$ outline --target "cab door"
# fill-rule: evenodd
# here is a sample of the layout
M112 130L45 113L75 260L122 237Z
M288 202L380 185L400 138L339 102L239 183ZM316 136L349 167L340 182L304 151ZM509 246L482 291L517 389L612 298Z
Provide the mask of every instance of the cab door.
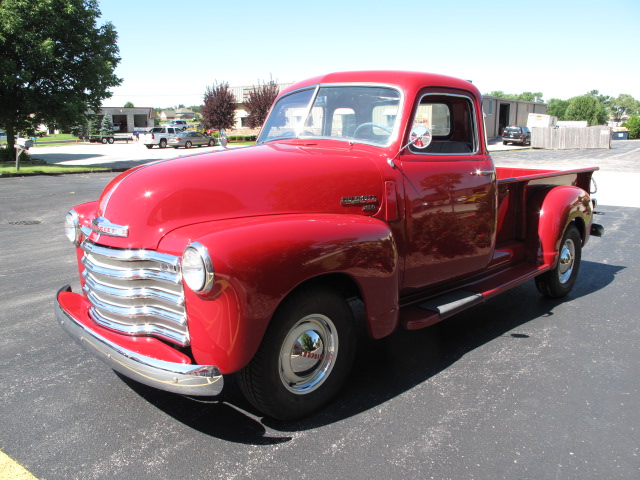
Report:
M416 107L412 127L423 126L428 128L431 142L417 142L406 149L400 157L400 166L404 181L406 221L405 269L403 293L455 280L486 268L492 259L496 228L496 174L491 157L482 151L478 125L481 113L477 110L472 96L461 92L425 91Z

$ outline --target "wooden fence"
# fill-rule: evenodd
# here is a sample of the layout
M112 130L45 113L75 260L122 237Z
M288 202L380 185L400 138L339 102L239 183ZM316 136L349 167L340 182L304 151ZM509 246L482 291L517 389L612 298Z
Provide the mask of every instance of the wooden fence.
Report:
M606 126L583 127L582 128L568 127L550 127L546 128L536 127L532 128L532 135L531 146L534 148L547 149L607 149L611 147L611 128Z

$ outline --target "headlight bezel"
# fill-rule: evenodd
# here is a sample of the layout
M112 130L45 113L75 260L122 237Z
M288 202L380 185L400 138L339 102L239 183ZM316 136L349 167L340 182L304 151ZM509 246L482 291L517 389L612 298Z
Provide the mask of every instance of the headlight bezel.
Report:
M215 275L212 261L207 249L205 246L198 242L191 242L184 250L181 259L181 271L183 282L195 293L201 295L210 292L215 281Z
M82 232L80 226L80 222L78 213L72 208L66 215L64 224L65 234L69 241L75 245L79 245L82 236Z

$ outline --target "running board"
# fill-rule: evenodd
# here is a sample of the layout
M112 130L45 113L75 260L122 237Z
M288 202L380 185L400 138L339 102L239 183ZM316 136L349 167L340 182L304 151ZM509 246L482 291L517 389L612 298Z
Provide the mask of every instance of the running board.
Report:
M421 302L416 302L402 307L400 316L403 327L409 330L414 330L427 327L469 308L483 302L487 299L527 281L549 269L545 266L537 267L526 263L522 263L468 285L461 289L448 292Z

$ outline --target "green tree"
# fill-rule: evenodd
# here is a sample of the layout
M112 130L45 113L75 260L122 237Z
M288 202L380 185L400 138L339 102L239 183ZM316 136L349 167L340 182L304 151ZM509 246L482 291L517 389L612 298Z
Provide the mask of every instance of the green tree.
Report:
M636 139L640 138L640 116L636 115L632 115L628 121L621 125L628 128L629 134L629 139Z
M600 94L599 90L592 90L587 94L592 96L595 98L606 107L608 107L610 103L613 98L607 95L604 95Z
M9 149L13 149L17 132L32 130L39 124L52 124L71 125L77 123L79 118L86 118L87 109L98 111L103 100L111 96L109 89L120 84L121 80L113 73L120 60L116 32L111 22L98 27L96 22L100 16L97 0L0 0L0 113L0 124L6 128Z
M534 102L537 101L541 102L543 96L542 92L523 92L523 93L515 95L515 96L517 100Z
M509 99L524 101L529 101L533 102L537 101L541 103L543 96L542 92L525 92L518 94L512 94L506 93L502 91L493 91L485 95L488 96Z
M231 129L235 124L235 98L229 88L228 83L215 84L211 87L206 87L204 98L204 104L201 109L201 113L203 117L203 124L204 128L218 128Z
M566 112L568 105L569 101L553 98L549 100L547 107L547 114L554 116L556 116L558 120L566 120Z
M279 92L278 84L273 81L266 82L253 87L245 104L245 107L248 112L247 122L247 126L251 128L258 128L262 126L271 107Z
M309 336L306 332L302 334L301 339L301 346L305 352L310 352L314 350L315 350L316 346L313 340L310 335Z
M89 135L88 128L88 124L84 123L81 124L73 126L70 130L71 134L78 138L83 139L87 138Z
M100 130L100 134L103 135L113 135L114 133L114 127L111 115L104 115L101 123Z
M574 97L568 100L567 108L565 114L566 120L584 121L586 120L590 126L600 125L605 124L609 117L605 105L593 95L587 94L580 96Z
M628 115L636 115L640 113L640 102L630 95L628 94L621 94L617 97L610 100L609 107L610 111L615 121L620 121L623 116Z
M88 126L88 134L91 135L99 135L100 133L101 125L99 119L96 115L93 115L90 119Z
M124 108L135 108L133 103L129 101L124 104Z

